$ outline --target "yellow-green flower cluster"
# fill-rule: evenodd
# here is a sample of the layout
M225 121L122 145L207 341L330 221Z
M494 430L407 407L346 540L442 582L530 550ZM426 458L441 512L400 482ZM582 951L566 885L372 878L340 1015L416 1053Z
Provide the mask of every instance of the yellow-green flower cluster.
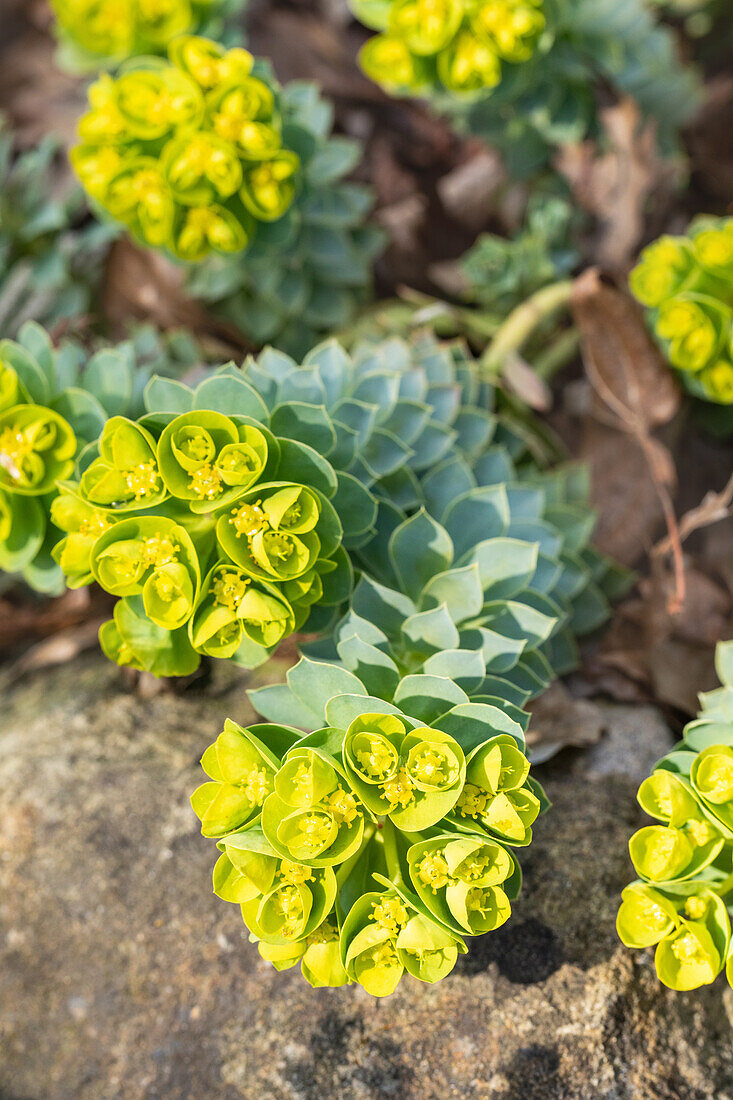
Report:
M113 620L103 626L100 637L105 653L118 663L164 675L184 675L196 669L202 655L234 659L248 665L260 663L281 639L300 626L323 595L323 577L338 568L333 558L341 542L341 524L327 496L314 486L279 477L280 445L268 429L245 418L204 410L167 417L165 427L114 417L107 422L97 447L98 455L90 461L77 482L65 482L52 510L53 521L66 535L53 552L72 588L96 580L106 591L120 598Z
M255 75L253 56L243 49L227 50L204 37L184 36L175 38L168 49L170 63L141 60L114 78L104 74L89 90L90 109L79 122L80 143L72 149L71 159L79 178L92 199L147 246L168 249L183 261L196 262L212 252L235 253L247 248L258 223L275 221L284 215L295 198L301 164L297 154L284 146L275 85L264 75Z
M519 64L529 59L544 28L543 0L391 0L375 5L351 0L355 15L382 32L369 40L361 50L360 61L366 74L389 91L420 93L433 88L442 88L453 94L473 96L491 89L501 81L504 63Z
M733 218L701 218L693 222L685 236L663 236L645 249L630 276L630 286L635 297L647 308L650 325L669 362L680 372L684 383L696 396L723 405L733 404Z
M172 38L195 30L203 19L221 5L221 0L51 0L61 38L81 51L90 61L95 60L100 63L113 63L133 56L164 53Z
M355 981L374 996L391 995L405 972L430 984L446 976L466 949L465 938L497 930L508 918L522 878L510 846L530 842L530 824L540 811L539 789L527 786L528 763L516 739L508 734L482 737L473 726L466 752L457 737L399 714L363 711L342 730L333 725L306 736L293 727L268 722L244 730L230 721L200 761L209 778L192 796L192 806L202 824L202 835L219 839L220 856L214 871L214 893L241 906L242 918L264 957L281 969L299 963L311 985L341 985ZM338 674L338 669L313 662L300 686L311 701L323 693L319 678ZM343 697L359 710L359 695ZM470 802L468 817L459 813Z
M703 709L699 718L686 727L682 743L658 764L653 774L642 783L638 795L639 804L658 823L644 827L632 836L628 849L639 879L624 890L617 923L619 936L626 946L637 948L656 946L656 969L661 982L675 990L689 990L712 982L724 968L733 985L733 957L730 952L733 893L733 686L733 643L719 646L718 663L725 686L703 697Z
M33 402L18 373L0 350L0 570L9 573L25 573L34 563L43 549L48 529L47 519L48 501L55 493L57 479L66 477L72 472L78 444L74 430L65 418L51 408ZM24 349L6 342L6 354L20 355Z

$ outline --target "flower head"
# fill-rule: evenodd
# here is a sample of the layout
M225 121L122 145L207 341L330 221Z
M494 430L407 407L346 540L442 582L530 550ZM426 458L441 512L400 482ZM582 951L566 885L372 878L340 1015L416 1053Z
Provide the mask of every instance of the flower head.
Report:
M247 248L257 223L277 220L285 214L296 196L301 164L296 153L284 147L276 91L266 79L250 76L254 58L242 49L227 50L206 39L180 34L190 26L192 11L189 0L144 0L145 13L139 7L143 0L135 0L136 20L132 18L131 1L77 0L74 25L78 32L84 20L80 5L93 3L111 29L124 28L120 40L98 41L96 52L134 51L144 39L158 48L168 44L168 63L140 63L115 78L104 76L89 91L90 110L79 122L80 143L72 151L72 162L82 183L96 201L146 245L167 249L183 260L194 264L212 252L237 253ZM76 0L55 0L68 13Z

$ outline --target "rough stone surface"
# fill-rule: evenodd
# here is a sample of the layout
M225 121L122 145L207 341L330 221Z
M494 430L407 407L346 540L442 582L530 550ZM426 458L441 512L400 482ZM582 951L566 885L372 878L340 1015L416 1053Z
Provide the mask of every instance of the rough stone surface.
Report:
M633 797L637 781L672 741L656 711L606 706L607 738L587 755L564 753L542 771L555 808L540 824L525 862L526 888L507 927L478 941L450 978L434 988L406 979L392 998L378 1003L357 989L312 992L296 971L277 974L249 946L236 909L215 899L209 885L216 847L200 838L186 796L199 781L198 758L228 713L244 722L251 716L242 682L213 683L206 691L142 700L124 692L117 671L93 656L56 671L41 673L5 693L0 726L0 1092L2 1100L356 1100L374 1097L475 1100L733 1100L733 1046L730 1041L731 995L721 983L696 995L675 995L658 986L647 957L622 950L613 932L618 893L630 876L625 843L639 820Z

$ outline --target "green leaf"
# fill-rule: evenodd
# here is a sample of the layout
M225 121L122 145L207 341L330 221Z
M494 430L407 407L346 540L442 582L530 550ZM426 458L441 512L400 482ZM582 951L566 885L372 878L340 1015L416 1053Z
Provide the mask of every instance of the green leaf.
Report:
M342 178L353 170L359 162L361 155L361 148L358 142L344 137L338 137L329 139L310 160L306 168L306 178L311 185L324 186Z
M30 354L41 369L47 381L51 393L58 389L58 381L55 374L53 345L45 329L33 320L24 322L18 333L18 341Z
M538 645L549 637L556 623L555 619L525 604L514 601L490 603L486 608L492 630L511 638L525 642L528 647Z
M593 532L596 519L595 513L586 505L556 505L548 508L545 513L545 519L562 533L566 549L570 551L578 551L586 546Z
M74 387L69 387L48 405L61 415L71 426L80 445L95 441L100 437L107 419L105 410L97 399L85 390Z
M280 460L277 471L277 479L312 486L329 498L333 498L338 486L336 473L326 459L321 457L317 451L303 443L284 438L281 442Z
M499 537L482 541L470 552L469 560L477 564L484 595L487 600L496 600L512 598L525 588L536 571L538 558L538 544L528 543L519 540Z
M423 666L424 673L431 676L445 677L451 679L469 694L480 686L484 680L486 671L483 657L479 651L455 649L441 651L428 657Z
M514 739L520 749L524 751L525 741L523 732L520 726L497 707L479 703L467 703L456 706L438 719L437 724L442 731L449 734L457 740L466 755L491 738L501 734L509 735Z
M307 444L326 458L336 445L336 435L331 421L324 407L297 402L291 402L274 408L270 422L271 430L278 436L293 439Z
M434 521L425 511L421 510L394 530L389 543L389 557L404 592L417 600L424 587L432 577L448 568L453 560L453 544L446 530Z
M150 413L163 412L178 415L191 411L193 407L194 392L189 387L178 381L153 375L145 387L143 399L145 408Z
M103 349L90 358L83 373L83 382L85 387L98 401L109 416L127 415L130 411L133 388L132 370L125 360L115 349Z
M571 616L568 625L575 635L580 636L593 632L606 622L610 615L610 608L607 600L600 590L594 584L589 584L583 592L574 600Z
M292 726L308 730L316 729L322 724L322 718L299 699L287 684L278 684L257 689L252 689L247 692L249 698L256 711L271 722Z
M391 703L380 698L362 694L352 695L347 694L336 696L330 700L326 707L326 719L329 725L339 729L346 730L354 719L365 713L374 712L399 715L401 711Z
M403 622L402 633L414 651L425 656L440 650L457 648L460 640L459 633L445 605L437 608L410 616Z
M446 512L444 519L446 529L454 542L456 561L483 540L503 535L506 531L510 520L510 512L506 489L503 485L494 487L484 487L473 490L453 502Z
M220 412L227 416L250 416L261 422L268 423L268 410L258 394L244 379L226 375L213 375L202 382L197 388L194 395L194 409Z
M444 605L454 623L458 624L481 613L484 601L478 566L473 564L437 574L426 585L422 593L421 606L427 610L437 606Z
M349 695L368 694L360 679L347 669L331 664L312 660L303 656L298 663L287 674L287 682L293 692L310 710L319 715L324 715L329 700L337 695Z
M0 361L14 370L32 401L41 405L47 405L51 396L51 388L47 378L34 357L22 346L9 340L1 340L0 345Z
M429 512L442 522L446 512L453 502L476 487L475 480L466 462L458 456L446 460L426 474L421 484Z
M404 620L416 611L416 606L408 596L400 592L380 584L364 573L356 586L352 602L352 610L361 617L374 625L387 636L395 637L399 635Z
M338 653L346 668L355 674L370 694L388 699L392 698L400 679L399 669L389 655L364 641L356 635L341 638L338 643Z
M453 706L469 702L466 692L449 678L421 674L406 676L400 682L394 695L394 701L406 715L419 719L429 725Z
M733 641L718 642L715 654L715 666L718 677L722 684L728 686L733 686Z

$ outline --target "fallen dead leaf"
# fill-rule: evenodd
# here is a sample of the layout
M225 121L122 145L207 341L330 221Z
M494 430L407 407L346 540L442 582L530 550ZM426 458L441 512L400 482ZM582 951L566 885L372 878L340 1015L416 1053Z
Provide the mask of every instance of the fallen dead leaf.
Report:
M733 637L733 599L725 586L701 570L689 560L685 561L685 598L678 610L672 612L670 596L675 592L675 580L665 561L655 557L650 575L639 583L638 593L619 607L599 650L585 666L584 675L590 676L598 690L607 690L614 698L623 698L624 679L650 699L692 715L697 712L697 693L717 686L714 668L715 644L722 638Z
M186 327L194 332L210 327L211 321L200 305L189 297L184 290L184 270L175 265L162 254L140 248L127 238L120 238L111 248L106 267L102 308L110 324L122 331L131 318L155 324L163 329Z
M572 305L574 317L579 330L583 355L589 376L601 399L624 425L635 430L649 430L669 422L681 406L681 389L647 330L642 311L629 296L602 282L597 269L588 269L576 280Z
M591 141L563 147L556 161L557 168L566 178L579 204L597 219L598 226L593 251L597 262L608 271L622 273L627 270L644 235L644 212L650 196L654 193L657 204L675 188L680 176L680 169L675 170L668 159L659 159L655 127L652 122L642 123L638 107L632 99L624 98L620 103L601 112L601 123L608 151L600 154L597 142Z
M594 537L594 546L620 563L632 567L650 551L663 521L663 512L643 454L639 447L630 444L627 434L591 419L585 420L578 457L589 464L591 473L591 501L598 516Z
M547 384L532 368L522 356L517 353L509 353L502 362L502 376L507 389L516 396L531 409L540 412L547 412L552 406L552 392Z
M705 496L700 504L683 515L678 524L680 541L685 541L693 532L725 520L733 515L733 474L725 486L720 492L709 491ZM671 548L669 535L654 548L657 553L668 553Z
M537 699L532 703L532 716L527 738L533 764L544 762L565 747L585 748L598 742L603 732L604 723L600 708L590 701L574 698L565 685L558 681L554 683Z
M688 128L687 141L693 167L717 197L726 203L730 203L733 192L733 128L730 121L733 116L733 77L725 74L711 80L706 87L706 98L695 119Z
M481 149L438 180L437 191L444 209L452 217L476 232L484 227L495 206L497 190L505 183L506 175L500 156L494 151Z

